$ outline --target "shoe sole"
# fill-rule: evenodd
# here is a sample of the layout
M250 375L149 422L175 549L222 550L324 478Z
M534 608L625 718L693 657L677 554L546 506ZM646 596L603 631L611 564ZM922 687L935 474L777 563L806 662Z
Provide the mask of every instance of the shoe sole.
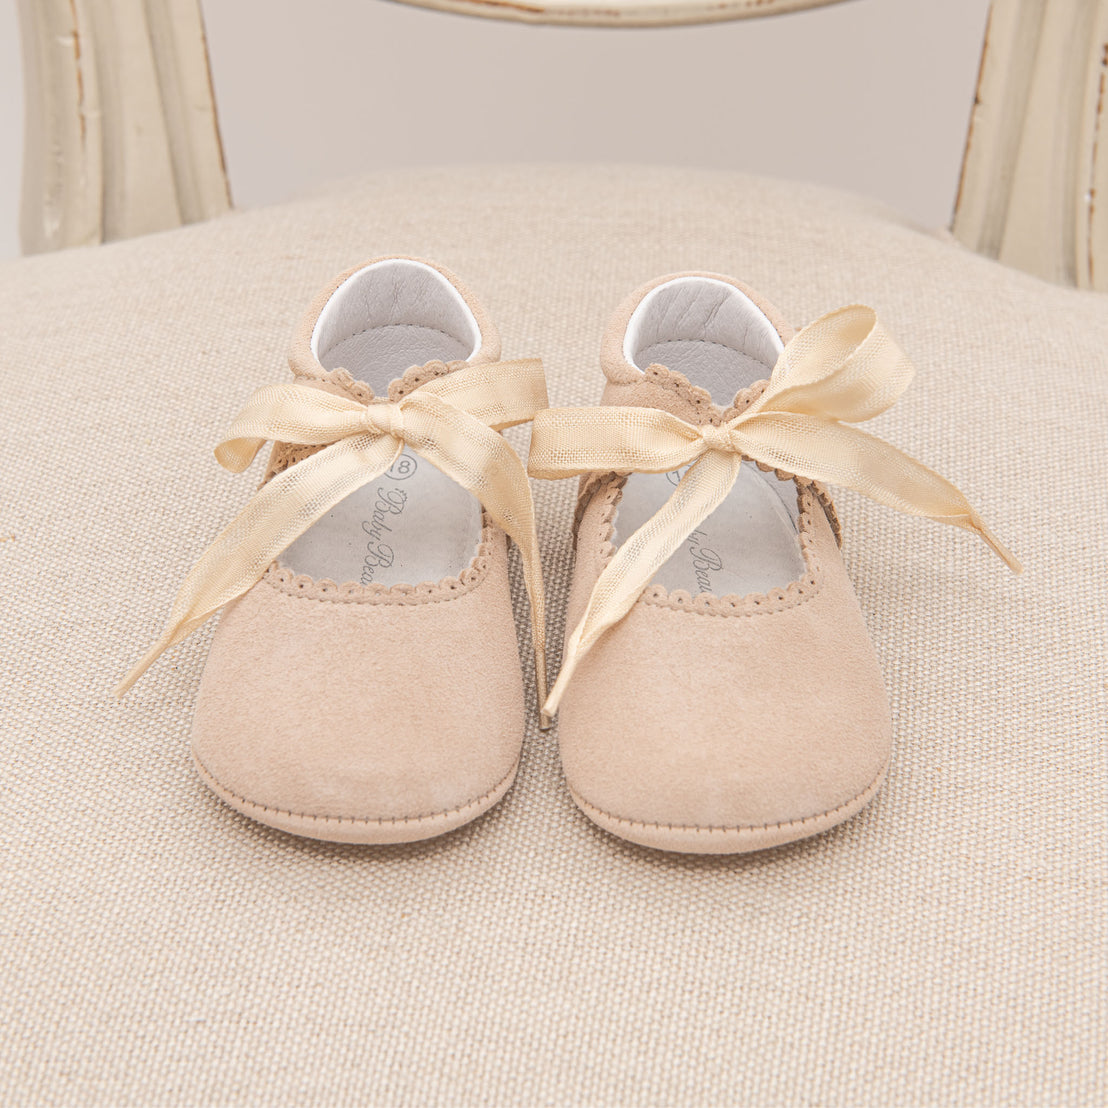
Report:
M712 855L748 853L781 845L817 835L854 816L869 803L880 789L887 774L888 762L878 775L862 792L838 807L803 819L756 826L710 827L653 823L624 818L605 811L590 803L570 787L571 796L580 809L590 820L609 833L638 845L669 852Z
M519 763L518 759L506 776L485 794L456 808L430 814L403 818L377 819L303 814L275 808L253 802L231 791L218 782L193 754L193 760L200 778L225 804L248 818L277 830L301 837L339 843L367 845L383 845L407 843L425 840L450 832L478 818L498 803L508 791L515 780Z

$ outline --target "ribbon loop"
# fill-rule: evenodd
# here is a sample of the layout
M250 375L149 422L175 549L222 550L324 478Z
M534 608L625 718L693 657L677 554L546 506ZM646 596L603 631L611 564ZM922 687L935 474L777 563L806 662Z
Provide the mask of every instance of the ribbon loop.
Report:
M779 358L764 394L747 409L746 415L772 411L814 415L849 422L863 422L887 410L907 388L915 374L911 362L881 324L872 308L857 305L832 311L803 329L789 342Z
M915 372L910 361L868 307L857 305L830 312L799 332L785 347L761 396L722 426L692 424L657 409L606 407L539 412L534 423L528 471L550 480L593 472L668 472L689 466L672 496L655 516L624 541L598 579L581 623L568 639L562 670L544 708L552 716L575 668L602 634L626 615L664 562L731 492L745 458L805 479L848 487L897 510L974 531L1016 572L1021 568L1014 556L994 537L960 491L939 474L878 438L849 425L884 413L906 389Z
M227 438L215 448L215 457L223 467L233 472L241 472L249 466L260 449L269 440L306 445L325 445L364 430L361 414L365 406L352 399L299 383L264 386L258 389L232 423Z
M233 422L228 437L215 449L218 462L235 473L246 469L267 440L324 447L267 482L216 539L182 583L162 636L116 688L121 697L164 650L184 639L222 607L251 589L278 555L341 500L389 469L406 445L469 490L519 547L531 607L533 644L540 704L546 699L545 606L533 505L523 463L497 430L531 419L547 402L544 376L539 359L466 365L445 376L428 381L398 401L362 403L301 382L260 388Z

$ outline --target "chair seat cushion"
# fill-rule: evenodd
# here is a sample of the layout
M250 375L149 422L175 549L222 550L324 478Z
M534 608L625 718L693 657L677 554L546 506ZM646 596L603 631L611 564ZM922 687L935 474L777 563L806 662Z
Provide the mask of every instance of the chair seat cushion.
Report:
M1108 409L1108 297L1053 287L979 257L871 202L807 186L726 174L617 166L447 170L371 175L294 203L109 246L20 260L0 267L0 566L7 588L0 614L3 899L0 903L0 1083L7 1103L802 1103L859 1104L1096 1102L1105 1098L1108 655L1104 592ZM607 837L578 813L561 780L555 741L531 730L516 787L497 811L465 830L427 844L371 850L296 840L243 819L212 797L190 768L187 732L210 627L161 660L121 704L110 690L159 630L181 576L255 485L218 469L210 450L254 387L286 379L285 345L310 296L334 274L377 254L429 256L475 288L502 331L505 356L544 356L553 404L591 403L599 397L598 344L608 315L625 294L655 274L692 269L729 273L758 288L798 325L844 303L871 303L919 367L913 388L873 429L952 479L1027 566L1016 578L972 538L839 494L847 561L885 673L894 719L894 754L886 789L863 815L821 838L734 861L662 856ZM568 482L536 486L555 645L561 642L575 487ZM517 619L527 619L517 574Z

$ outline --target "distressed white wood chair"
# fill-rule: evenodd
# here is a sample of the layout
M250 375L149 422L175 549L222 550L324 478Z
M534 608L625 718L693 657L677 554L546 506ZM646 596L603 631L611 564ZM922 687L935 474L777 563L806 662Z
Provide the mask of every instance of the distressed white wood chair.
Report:
M379 172L292 204L231 214L197 0L21 0L29 100L22 232L29 256L0 267L0 564L7 590L0 612L0 843L0 1100L9 1104L465 1103L740 1104L1103 1103L1108 927L1106 605L1108 291L1108 0L995 0L952 236L926 233L862 198L733 173L579 167ZM971 542L842 496L847 556L885 671L896 727L894 760L884 792L865 813L825 836L734 862L655 855L607 837L577 813L560 780L556 747L531 725L517 786L493 814L446 839L375 851L290 839L236 816L205 791L187 765L190 709L209 640L202 632L160 662L120 706L110 688L156 633L181 574L251 491L210 464L209 449L252 388L281 378L285 342L308 297L336 271L390 251L431 256L458 272L484 296L511 355L543 354L555 403L591 403L598 393L597 345L606 314L627 291L656 274L695 267L733 273L763 290L799 324L846 301L871 302L919 366L914 388L884 419L881 433L954 478L1028 566L1010 580ZM505 19L630 25L763 15L815 5L816 0L611 0L602 7L568 1L428 0L431 6ZM571 557L572 488L536 487L555 645ZM796 673L796 696L815 696L831 675Z
M113 240L217 216L231 207L198 0L84 0L19 0L25 39L27 114L22 235L26 253ZM1108 290L1108 206L1096 200L1108 192L1107 88L1108 3L1099 0L998 0L993 5L952 228L958 239L977 252L1059 283ZM772 14L831 3L836 0L640 0L593 6L573 0L546 0L526 5L490 0L414 0L423 6L487 17L543 23L630 26L702 22Z

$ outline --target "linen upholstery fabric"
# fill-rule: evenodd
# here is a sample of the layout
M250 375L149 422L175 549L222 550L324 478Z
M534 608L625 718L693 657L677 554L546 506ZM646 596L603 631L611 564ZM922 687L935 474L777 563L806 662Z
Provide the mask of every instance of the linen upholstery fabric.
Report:
M869 202L810 187L681 169L540 168L378 174L301 202L123 243L0 266L0 539L7 593L0 611L0 838L0 1090L6 1104L488 1103L1097 1104L1105 1100L1108 772L1105 765L1105 429L1108 425L1108 301L1004 269ZM121 706L110 687L159 628L174 583L251 490L209 458L235 404L281 373L291 320L331 273L383 252L431 257L464 276L498 324L508 350L544 355L554 405L596 402L596 350L608 315L628 290L655 274L696 268L734 274L761 290L796 324L852 300L873 304L917 364L908 395L871 428L953 479L1026 564L1016 579L979 543L840 494L845 559L885 673L895 730L887 785L861 815L819 838L738 859L667 857L611 838L576 811L532 708L518 783L490 816L426 844L370 849L297 840L239 817L210 794L189 766L188 729L210 629L159 662ZM554 644L561 641L576 483L536 485ZM516 562L512 590L519 624L527 609Z

